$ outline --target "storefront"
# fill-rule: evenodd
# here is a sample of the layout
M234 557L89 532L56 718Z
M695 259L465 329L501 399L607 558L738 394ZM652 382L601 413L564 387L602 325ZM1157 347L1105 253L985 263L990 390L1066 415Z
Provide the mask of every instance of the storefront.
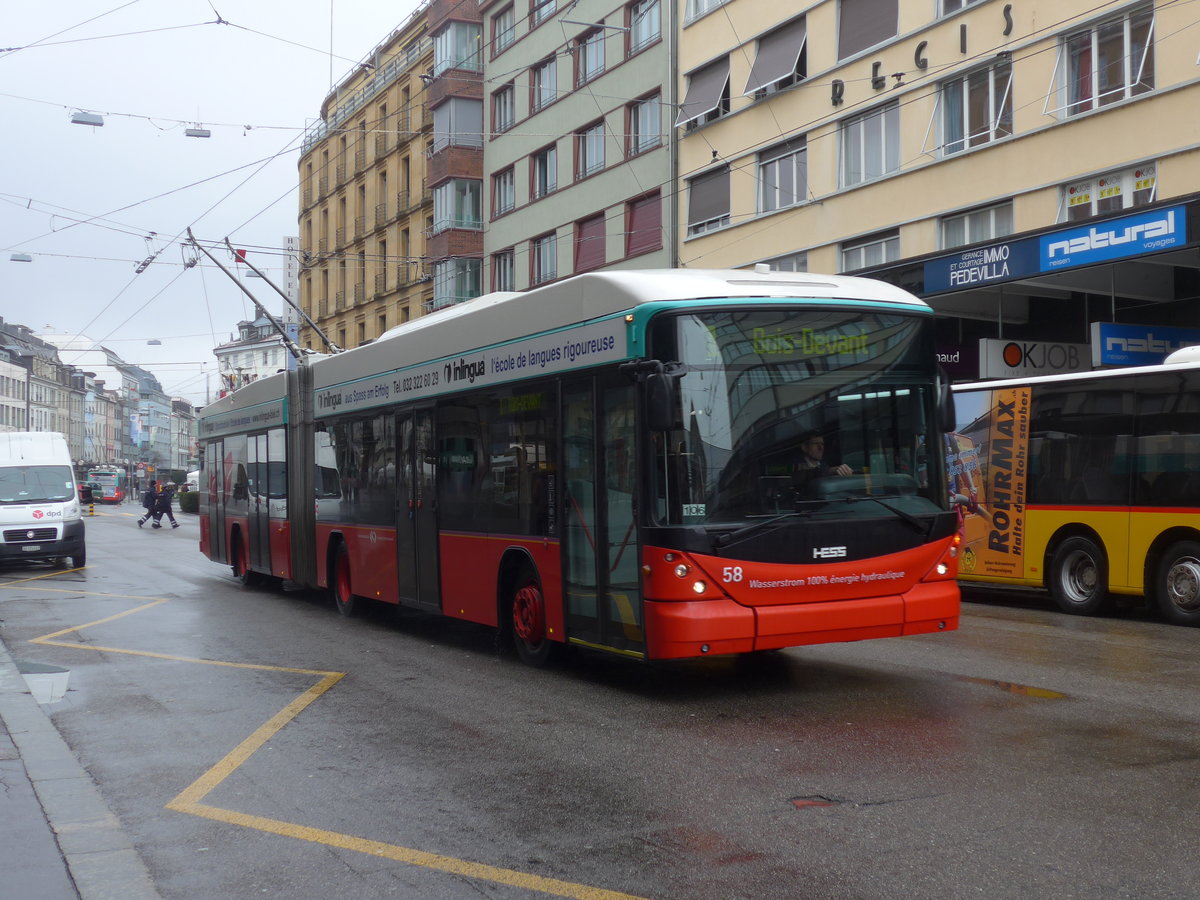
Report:
M1178 346L1200 343L1200 194L1121 215L1072 223L999 241L912 259L890 266L855 273L897 284L925 299L939 313L938 352L944 367L958 381L1157 363Z

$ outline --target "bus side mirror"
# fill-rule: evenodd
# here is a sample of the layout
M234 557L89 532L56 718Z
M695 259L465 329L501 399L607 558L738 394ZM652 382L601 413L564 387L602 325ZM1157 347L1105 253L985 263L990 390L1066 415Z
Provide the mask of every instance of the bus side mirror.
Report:
M681 426L677 412L678 408L675 389L677 378L667 374L657 373L647 376L645 384L646 412L646 420L650 430L661 431L673 430Z
M939 369L937 380L937 413L939 430L944 433L953 432L957 425L953 394L951 388L950 380L944 370Z

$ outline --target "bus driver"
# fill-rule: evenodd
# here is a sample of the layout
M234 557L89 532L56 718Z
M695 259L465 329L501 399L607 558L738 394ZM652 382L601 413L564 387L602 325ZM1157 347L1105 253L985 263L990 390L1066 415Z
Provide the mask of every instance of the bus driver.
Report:
M825 439L823 435L817 432L810 432L803 437L800 444L801 455L795 466L796 472L818 477L828 475L835 475L846 476L851 475L853 471L851 467L843 463L838 465L830 465L824 461L825 445Z

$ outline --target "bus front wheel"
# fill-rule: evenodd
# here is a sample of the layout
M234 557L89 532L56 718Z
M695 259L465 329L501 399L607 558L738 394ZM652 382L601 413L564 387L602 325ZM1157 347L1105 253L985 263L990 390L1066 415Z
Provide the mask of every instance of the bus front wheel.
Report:
M1155 599L1159 609L1165 618L1174 624L1189 625L1200 625L1200 542L1184 541L1171 546L1160 563L1155 584Z
M527 566L521 570L514 584L511 606L513 642L518 655L523 662L534 667L542 667L549 661L554 649L554 642L548 637L546 629L546 608L545 599L535 572Z
M1056 603L1063 612L1079 615L1094 615L1103 610L1108 601L1107 582L1107 562L1103 550L1090 538L1076 536L1063 541L1056 550L1052 558L1049 575L1049 589Z
M353 593L349 555L344 544L339 544L336 552L332 569L334 574L330 582L335 605L339 613L345 617L352 617L358 610L358 597Z

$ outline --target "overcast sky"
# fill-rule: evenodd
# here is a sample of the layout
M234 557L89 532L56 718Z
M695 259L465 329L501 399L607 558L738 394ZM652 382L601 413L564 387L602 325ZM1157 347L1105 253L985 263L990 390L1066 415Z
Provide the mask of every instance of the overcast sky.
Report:
M285 235L297 235L297 163L303 129L317 118L328 90L418 7L417 0L67 0L18 6L13 0L0 46L0 317L41 331L83 333L157 374L167 393L204 403L206 377L215 396L218 385L212 347L228 341L240 320L255 318L252 305L230 280L201 255L202 264L186 270L184 262L197 254L181 247L189 225L202 243L228 238L281 284L278 250ZM273 313L282 312L282 300L257 278L246 283ZM69 119L79 110L103 115L103 127L74 124ZM185 137L188 127L211 129L210 139ZM140 261L158 254L142 274L134 274ZM33 262L12 262L13 253L28 253Z

